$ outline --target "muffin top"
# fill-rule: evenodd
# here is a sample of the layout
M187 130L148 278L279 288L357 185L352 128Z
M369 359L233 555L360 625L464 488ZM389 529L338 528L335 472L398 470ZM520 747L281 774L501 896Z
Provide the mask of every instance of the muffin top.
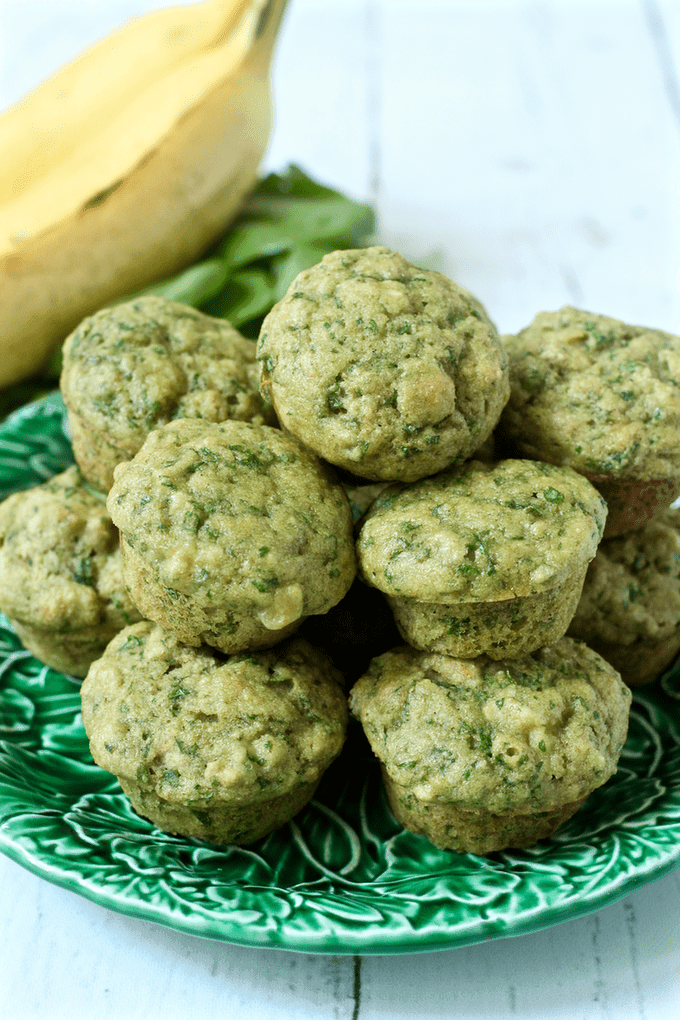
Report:
M118 533L111 520L102 497L88 487L77 467L73 466L42 485L10 496L0 504L0 609L11 618L35 627L57 632L105 625L117 630L140 619L123 583Z
M232 607L238 613L253 614L267 628L275 631L306 615L325 612L342 598L356 575L351 512L346 496L327 466L295 439L273 428L232 421L214 423L184 418L153 431L132 461L117 466L107 506L125 541L147 562L164 589L188 594L201 609Z
M570 626L570 632L590 642L630 645L637 640L663 640L677 632L680 624L680 511L675 510L637 531L603 541L589 567L579 606Z
M436 472L451 463L466 460L493 430L508 396L507 359L495 329L480 302L440 273L419 269L385 247L331 252L317 265L301 273L265 319L258 344L262 392L270 399L284 427L327 460L371 480L414 480Z
M516 335L502 338L510 359L511 397L502 417L500 430L520 454L568 466L595 476L609 476L645 480L680 477L680 337L657 330L624 324L618 320L567 306L556 312L540 312L529 326Z
M83 321L64 343L61 388L68 410L76 413L91 429L106 436L108 442L120 449L123 460L138 451L150 430L175 418L193 417L216 421L234 419L262 423L267 410L258 392L255 343L241 336L226 320L210 317L188 306L152 295L99 311Z
M491 464L473 461L410 485L393 485L384 490L368 510L356 544L362 578L390 595L426 602L448 603L493 601L548 591L594 556L604 525L607 505L587 480L570 469L532 461L510 459Z
M583 798L616 772L616 763L626 736L631 695L616 671L584 644L565 637L554 645L521 658L497 661L482 657L468 661L402 647L377 657L351 691L350 706L391 779L421 799L492 812L546 810Z
M108 646L102 658L92 665L81 689L83 719L94 759L107 771L132 781L171 803L226 801L240 803L271 799L317 779L339 752L346 736L347 706L336 672L327 658L303 639L292 639L269 651L226 657L205 647L189 648L155 624L144 621L122 631Z

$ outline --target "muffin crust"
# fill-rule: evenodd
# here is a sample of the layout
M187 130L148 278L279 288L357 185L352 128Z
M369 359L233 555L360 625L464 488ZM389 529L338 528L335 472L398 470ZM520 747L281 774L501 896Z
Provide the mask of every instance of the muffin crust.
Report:
M56 670L77 676L84 676L91 662L101 654L109 640L125 626L141 618L123 582L118 533L106 509L104 498L87 485L77 467L73 466L42 485L10 496L0 506L0 608L10 619L24 646L39 659Z
M123 631L91 668L81 690L84 722L94 759L102 768L116 775L137 811L165 830L218 842L249 843L278 827L295 814L312 795L323 773L343 746L347 716L347 706L334 669L324 655L299 638L266 652L224 658L209 648L188 648L158 626L144 621Z
M262 391L271 401L283 426L330 462L368 479L416 480L469 457L492 433L508 396L507 360L494 326L479 301L440 273L419 269L385 247L332 252L317 265L301 273L265 319L258 344Z
M594 556L606 518L605 503L591 484L571 469L530 461L508 459L491 465L474 461L407 486L391 486L382 492L366 513L356 545L363 579L388 594L417 601L447 604L503 600L550 590Z
M630 686L639 686L654 679L672 659L680 647L680 512L675 510L639 530L602 542L588 570L580 601L569 629L570 633L585 640L619 671Z
M496 662L483 657L468 661L399 647L373 660L368 671L351 690L350 704L383 768L393 809L404 825L425 834L439 848L485 854L508 846L529 845L545 835L546 814L559 824L613 774L626 736L631 696L616 671L582 643L566 637L553 646L523 658Z
M183 418L153 431L135 459L118 467L108 501L111 516L121 529L124 577L134 600L144 614L191 645L208 644L227 652L272 645L291 632L307 615L326 612L342 598L355 576L351 510L344 492L322 461L291 437L273 428L231 421L218 424Z
M269 411L258 392L254 342L244 338L225 320L210 317L186 305L151 295L100 311L85 319L64 344L61 389L68 410L75 457L88 480L102 491L109 491L116 464L129 459L140 449L150 430L176 418L192 417L215 421L231 419L263 423Z
M519 334L502 338L510 360L511 396L502 416L501 431L521 455L569 466L580 472L598 476L651 480L671 478L680 483L680 449L677 438L680 427L680 337L657 330L626 324L613 318L566 306L555 312L542 312Z

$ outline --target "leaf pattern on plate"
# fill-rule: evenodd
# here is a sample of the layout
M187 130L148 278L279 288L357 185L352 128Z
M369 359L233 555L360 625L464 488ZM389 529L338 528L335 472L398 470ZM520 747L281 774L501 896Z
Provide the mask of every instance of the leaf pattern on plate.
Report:
M13 492L40 484L73 463L73 457L70 444L67 418L60 394L54 393L22 408L0 425L0 500Z
M671 669L657 686L635 693L628 740L615 778L591 796L581 810L551 838L525 851L499 853L486 858L444 852L403 829L393 818L383 792L379 769L358 724L351 723L346 751L328 771L313 800L290 824L251 847L219 847L162 833L133 811L115 779L92 764L81 720L78 683L47 668L23 650L7 621L0 617L0 848L20 863L49 880L122 913L159 922L183 932L240 944L333 953L394 953L446 948L527 932L594 910L676 866L680 858L680 739L674 722L680 690L680 666ZM0 490L5 493L35 484L71 462L64 411L57 395L21 410L0 427Z

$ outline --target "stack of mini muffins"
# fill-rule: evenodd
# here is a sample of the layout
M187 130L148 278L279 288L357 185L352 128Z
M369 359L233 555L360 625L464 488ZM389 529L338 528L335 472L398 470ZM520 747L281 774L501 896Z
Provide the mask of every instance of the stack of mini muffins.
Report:
M116 775L135 808L165 830L222 843L248 843L281 826L310 799L325 769L343 747L348 713L341 675L323 653L292 634L306 614L325 612L346 593L356 572L351 513L344 491L321 461L293 438L266 424L273 416L257 391L255 345L223 322L162 298L147 297L90 316L66 341L61 386L71 425L76 466L38 489L13 495L0 509L0 569L10 581L1 603L28 648L53 667L85 678L81 689L83 717L95 761Z
M512 392L499 427L500 443L513 454L570 466L592 480L609 504L604 538L587 572L582 598L568 633L583 639L613 665L632 688L651 682L673 660L680 646L680 516L670 505L680 494L680 339L655 329L634 326L567 306L554 313L540 313L520 334L504 338L510 361Z
M573 322L557 345L567 362L579 349L575 380L587 377L581 348L616 352L620 327L629 353L616 362L628 394L645 393L642 418L655 434L607 419L620 446L585 456L598 469L537 449L546 422L522 424L518 405L533 409L543 393L562 429L571 427L558 385L564 365L542 373L516 337L501 340L480 302L441 274L419 269L384 247L333 253L299 276L263 323L257 348L226 323L164 299L150 296L92 315L65 342L62 384L78 467L39 489L13 496L0 509L0 568L18 580L2 605L30 650L60 670L83 676L83 716L95 761L117 776L136 810L165 830L219 842L249 843L281 825L305 804L346 738L347 704L338 667L356 680L351 648L370 662L351 690L350 703L382 765L388 797L398 820L442 848L478 853L528 845L556 830L614 771L626 735L630 692L603 656L564 632L577 626L584 575L595 566L608 508L594 486L635 465L637 502L670 501L680 469L666 472L666 433L680 406L661 393L680 354L680 340L659 333L654 355L637 348L630 328L590 315L584 344ZM509 456L495 461L490 447L498 421ZM635 454L645 441L654 454L642 472ZM610 408L601 393L588 415ZM580 409L572 433L587 432ZM630 413L636 397L621 396Z
M364 252L337 252L298 278L265 321L258 346L263 365L261 386L284 426L331 463L383 488L360 520L357 547L360 579L385 594L405 644L376 656L351 690L350 703L381 763L388 797L397 819L441 848L481 853L530 844L551 833L578 808L588 794L612 775L626 735L630 695L614 669L587 647L564 636L578 604L586 570L602 535L607 506L592 484L570 468L516 458L489 463L486 446L510 395L507 354L481 304L441 275L419 270L382 248ZM355 502L363 495L356 485L349 490ZM482 446L486 459L469 459Z

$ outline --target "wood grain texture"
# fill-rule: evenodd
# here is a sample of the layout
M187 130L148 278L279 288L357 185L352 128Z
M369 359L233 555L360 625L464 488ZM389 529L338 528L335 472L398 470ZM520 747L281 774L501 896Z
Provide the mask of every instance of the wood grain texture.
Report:
M528 1017L601 1020L676 1020L680 1003L678 987L680 883L676 873L588 917L530 935L443 952L401 957L334 957L242 948L191 938L146 922L120 916L34 877L9 860L0 857L1 974L0 1015L17 1020L48 1017L52 1020L172 1020L222 1018L233 1020L393 1020L404 1018L424 1020L505 1020Z
M309 169L378 203L380 239L429 266L442 269L481 298L503 332L520 329L539 311L568 303L672 331L680 320L676 173L680 160L680 137L671 100L673 38L675 21L661 5L625 0L589 4L563 0L547 3L423 1L417 8L404 0L366 0L353 5L347 64L326 59L319 85L333 129L320 135L318 109L306 129L298 122L295 151ZM282 76L278 96L279 119L268 161L280 165L288 136L287 119L304 105L305 83L299 74ZM299 5L291 10L284 40L303 37L300 23L308 5L317 52L325 23L336 36L335 17L315 4ZM342 137L343 125L351 125L356 139L370 133L369 166ZM361 71L359 36L370 32L362 51L374 55L365 69L363 105L356 87ZM277 71L287 52L282 44Z

